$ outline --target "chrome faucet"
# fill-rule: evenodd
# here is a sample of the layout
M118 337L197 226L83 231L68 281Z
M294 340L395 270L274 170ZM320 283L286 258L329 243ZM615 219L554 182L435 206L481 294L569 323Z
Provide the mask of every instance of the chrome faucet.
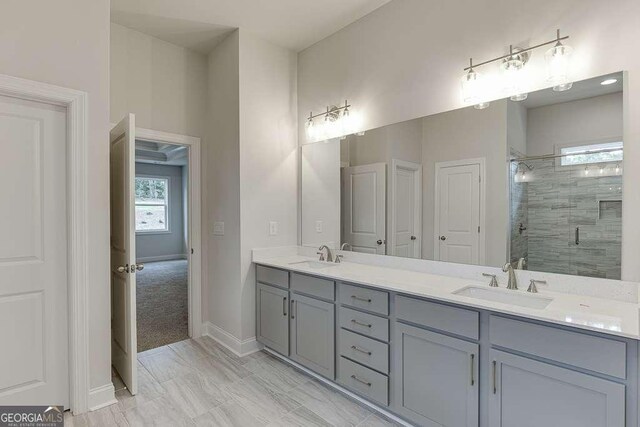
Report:
M509 261L502 268L503 272L507 272L508 274L508 282L507 289L513 290L517 290L518 289L517 282L517 278L512 265Z
M320 255L320 261L325 261L325 256L323 251L325 248L327 252L326 255L326 261L331 262L333 262L333 259L332 254L330 249L327 245L323 245L319 247L317 254Z
M534 293L538 293L537 287L536 284L546 284L547 282L543 280L537 280L531 279L530 282L530 284L527 290L527 292Z
M489 286L492 287L498 287L498 283L497 280L496 275L492 274L484 273L481 274L485 277L491 277L490 283Z
M340 250L341 249L343 252L348 245L350 251L352 251L352 249L353 249L351 244L347 242L344 242L341 246Z

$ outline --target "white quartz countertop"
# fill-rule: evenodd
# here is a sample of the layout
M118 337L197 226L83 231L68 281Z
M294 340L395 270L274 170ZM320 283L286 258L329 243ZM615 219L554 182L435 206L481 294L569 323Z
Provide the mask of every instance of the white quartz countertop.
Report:
M291 255L253 260L257 264L284 269L330 279L365 285L408 295L416 296L532 319L634 339L640 339L639 304L601 298L549 291L540 286L536 295L553 298L552 302L544 309L535 309L458 295L454 291L471 285L488 287L489 280L483 281L446 276L344 261L324 268L315 268L303 263L305 261L316 261L318 259L299 255ZM531 296L526 291L528 284L521 283L517 291L500 288L496 291L509 293L518 292L525 296Z

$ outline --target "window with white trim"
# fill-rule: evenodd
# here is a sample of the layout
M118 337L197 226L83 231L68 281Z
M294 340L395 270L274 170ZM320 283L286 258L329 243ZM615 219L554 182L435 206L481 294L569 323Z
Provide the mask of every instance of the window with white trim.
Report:
M168 218L169 187L169 178L139 176L135 178L135 226L136 232L165 232L169 231Z
M615 142L593 143L593 144L564 147L560 148L561 160L561 166L585 165L590 164L597 163L618 162L623 160L623 141L617 141Z

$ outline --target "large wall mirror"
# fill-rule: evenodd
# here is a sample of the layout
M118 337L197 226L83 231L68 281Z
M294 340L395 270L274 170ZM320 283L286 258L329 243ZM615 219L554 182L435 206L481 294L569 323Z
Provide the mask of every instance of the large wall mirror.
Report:
M500 267L508 262L521 269L615 279L621 276L621 245L623 160L623 72L573 83L569 91L554 92L551 88L530 93L525 101L499 100L480 110L468 107L369 130L361 135L303 145L301 157L301 243L306 246L326 245L359 252Z

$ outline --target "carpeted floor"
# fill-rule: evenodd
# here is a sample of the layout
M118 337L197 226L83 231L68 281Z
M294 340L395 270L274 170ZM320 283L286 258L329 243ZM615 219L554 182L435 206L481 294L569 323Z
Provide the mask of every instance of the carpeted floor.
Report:
M137 340L139 352L188 339L188 267L187 260L173 260L167 261L145 263L145 268L136 274L137 278Z

